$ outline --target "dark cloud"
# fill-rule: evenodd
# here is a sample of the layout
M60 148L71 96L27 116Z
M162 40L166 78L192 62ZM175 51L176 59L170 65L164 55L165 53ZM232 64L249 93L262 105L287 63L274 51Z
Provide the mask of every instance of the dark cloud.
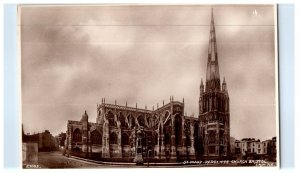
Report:
M116 98L119 105L127 102L131 107L138 103L138 107L152 109L158 102L161 106L163 101L168 102L170 94L174 96L175 100L185 99L187 115L198 114L198 104L200 79L205 80L211 6L83 6L43 6L37 7L23 6L21 10L21 47L22 69L22 109L25 131L36 132L47 129L55 134L66 130L67 119L78 120L86 109L92 122L96 120L96 104L101 101L101 97L106 97L106 101L113 103ZM254 137L265 139L276 135L275 116L275 86L274 21L273 6L239 5L241 6L214 6L220 70L220 76L225 76L231 99L231 133L235 138ZM252 14L256 9L257 15ZM33 125L32 122L40 122Z

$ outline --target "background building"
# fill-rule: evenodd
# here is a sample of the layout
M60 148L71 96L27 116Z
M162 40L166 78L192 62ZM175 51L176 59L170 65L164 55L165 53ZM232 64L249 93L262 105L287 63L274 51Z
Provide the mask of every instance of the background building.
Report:
M63 149L61 148L65 147L66 135L66 133L61 132L60 134L55 137L58 144L57 144L59 149Z
M25 143L37 143L38 145L38 151L51 151L58 150L58 142L56 138L52 136L52 134L48 131L50 130L45 130L44 132L33 134L27 134L27 135L23 133L22 138L22 142Z
M235 140L234 151L235 152L231 154L239 159L265 159L271 161L276 161L276 137L273 137L272 139L261 141L258 138L257 140L253 138L244 138L241 140Z

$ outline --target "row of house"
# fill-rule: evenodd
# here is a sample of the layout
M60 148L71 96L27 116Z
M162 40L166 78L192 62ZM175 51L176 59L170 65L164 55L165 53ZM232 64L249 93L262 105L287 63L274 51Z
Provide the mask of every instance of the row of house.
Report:
M52 135L49 130L46 130L43 132L32 134L25 134L23 130L22 135L22 142L25 143L37 143L38 149L38 151L51 151L58 150L58 143L57 138Z
M235 156L239 159L265 159L271 161L276 161L277 150L276 149L276 137L272 137L274 138L263 141L258 140L260 139L248 138L244 138L240 140L234 140L232 137L231 142L231 156Z

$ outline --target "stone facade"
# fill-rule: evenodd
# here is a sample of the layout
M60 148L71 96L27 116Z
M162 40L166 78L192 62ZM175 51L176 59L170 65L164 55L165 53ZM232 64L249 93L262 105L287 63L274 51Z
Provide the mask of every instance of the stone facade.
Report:
M208 57L205 87L201 78L200 88L199 109L199 116L201 136L202 147L202 154L205 156L213 156L217 157L224 156L229 156L230 152L230 124L229 101L229 97L227 89L227 85L224 77L223 82L221 88L220 81L218 58L216 38L215 28L214 24L213 11L212 13L209 46L208 53Z
M137 144L136 139L136 130L142 128L143 134L142 142L141 146L145 156L150 151L150 156L157 159L178 159L178 156L191 158L195 158L197 149L194 147L199 145L198 126L199 126L198 119L192 117L184 116L184 102L174 101L171 96L169 103L154 110L143 109L131 107L105 103L105 99L103 99L101 104L97 106L97 116L96 123L92 123L88 121L88 116L86 112L82 115L81 121L68 121L68 125L66 145L70 151L79 151L85 153L98 153L100 158L134 158L136 153Z

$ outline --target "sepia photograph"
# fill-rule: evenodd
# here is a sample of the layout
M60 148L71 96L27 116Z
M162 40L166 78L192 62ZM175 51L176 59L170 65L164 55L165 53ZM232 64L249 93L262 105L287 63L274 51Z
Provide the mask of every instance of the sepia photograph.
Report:
M279 167L278 69L277 56L277 7L273 4L257 5L193 4L166 4L162 5L148 4L100 4L98 5L18 5L18 21L21 76L21 98L22 154L22 163L24 169L49 168L117 168L232 167Z

